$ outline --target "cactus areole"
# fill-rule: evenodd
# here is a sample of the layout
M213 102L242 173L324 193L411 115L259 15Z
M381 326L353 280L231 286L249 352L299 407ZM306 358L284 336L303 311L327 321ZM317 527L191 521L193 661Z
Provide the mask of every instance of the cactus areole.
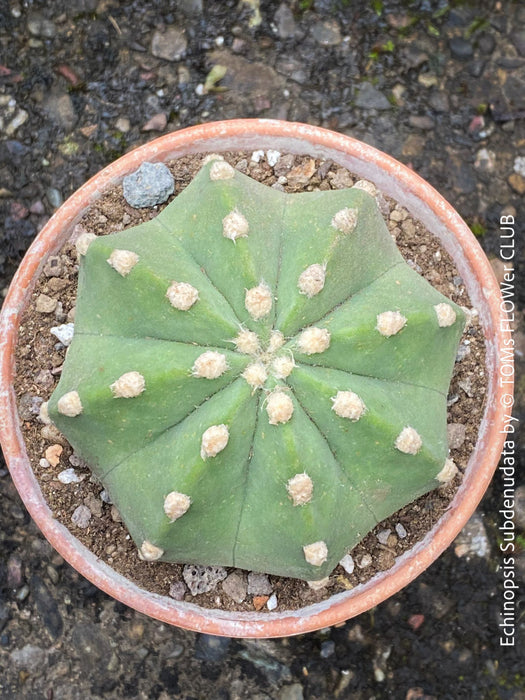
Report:
M163 212L152 220L130 229L88 241L81 249L75 332L58 385L49 402L49 415L111 495L143 559L236 567L312 581L322 580L377 523L450 477L456 472L447 456L446 397L464 319L462 310L438 292L405 263L390 236L372 192L361 185L344 190L287 194L257 182L212 158Z

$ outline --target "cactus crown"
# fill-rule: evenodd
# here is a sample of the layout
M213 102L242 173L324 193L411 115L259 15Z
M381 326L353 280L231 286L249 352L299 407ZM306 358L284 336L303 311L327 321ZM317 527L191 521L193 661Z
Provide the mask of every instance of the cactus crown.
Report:
M455 471L447 458L446 395L464 319L463 312L406 265L389 234L369 187L289 195L258 183L219 160L211 160L201 170L190 185L154 220L89 242L82 248L74 339L68 353L60 382L49 402L49 415L109 491L144 559L231 566L311 580L324 578L344 555L380 521L438 484Z

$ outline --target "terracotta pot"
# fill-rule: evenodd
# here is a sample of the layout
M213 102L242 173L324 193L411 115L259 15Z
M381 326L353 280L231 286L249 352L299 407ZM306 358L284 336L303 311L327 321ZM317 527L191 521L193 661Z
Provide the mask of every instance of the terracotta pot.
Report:
M0 317L0 438L12 478L32 518L56 550L80 573L111 596L148 615L170 624L206 633L237 637L278 637L308 632L344 621L380 603L410 582L435 560L452 541L470 517L487 488L497 464L505 437L502 430L505 397L510 391L499 386L500 360L498 350L507 336L501 328L500 290L485 255L467 226L450 205L428 184L407 167L373 148L346 136L308 125L266 120L234 120L197 126L168 134L130 152L98 173L64 203L37 237L27 253L12 283ZM270 149L330 159L376 184L380 189L400 202L434 234L454 259L474 305L478 309L486 340L488 387L487 403L478 441L469 461L463 481L449 509L421 542L396 560L394 567L377 575L365 584L295 612L273 613L233 613L202 608L145 591L100 561L61 524L53 518L31 469L20 429L13 386L14 353L21 316L28 303L36 280L48 256L55 254L68 238L88 206L106 190L145 161L165 161L189 153Z

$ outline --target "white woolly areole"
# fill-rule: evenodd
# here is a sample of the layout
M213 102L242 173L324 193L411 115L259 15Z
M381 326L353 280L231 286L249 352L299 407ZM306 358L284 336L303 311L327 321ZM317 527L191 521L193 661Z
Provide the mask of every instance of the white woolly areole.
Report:
M169 520L172 522L179 518L187 512L191 504L191 499L185 494L176 491L172 491L164 498L164 511Z
M378 192L377 189L373 183L369 181L365 180L359 180L353 185L356 189L360 189L366 192L375 198Z
M330 346L330 334L328 330L316 327L311 327L302 331L302 332L298 339L297 344L300 351L301 352L309 355L323 352Z
M268 347L268 351L271 353L275 352L283 346L285 342L284 336L282 332L278 330L273 330L270 335L270 338Z
M377 315L377 321L376 328L380 334L386 337L389 337L398 333L407 323L407 319L399 311L386 311Z
M450 459L446 459L444 466L441 471L437 474L436 479L443 483L448 483L454 478L458 471L458 469L454 462Z
M324 265L316 263L311 265L302 272L298 279L298 286L300 293L306 295L309 299L321 292L324 287L326 271Z
M107 260L108 264L112 267L121 275L125 277L129 274L140 258L135 252L127 250L115 249L110 255Z
M227 426L223 424L218 425L212 425L203 433L201 443L201 449L200 454L202 459L215 456L225 448L229 439L229 431Z
M241 376L245 379L248 384L254 389L262 387L266 381L268 376L264 365L260 362L254 362L247 366Z
M226 357L224 354L214 351L206 351L199 356L195 361L192 368L192 375L200 378L215 379L221 376L228 368Z
M338 416L349 419L355 422L365 413L366 407L361 398L355 393L351 391L338 391L336 396L331 398L333 403L332 408Z
M313 492L313 483L310 477L305 473L299 473L287 481L287 491L292 501L294 506L301 506L311 501Z
M452 306L446 303L440 303L436 305L435 304L434 308L437 318L439 327L446 327L450 326L454 324L456 320L456 313L452 307Z
M139 550L139 558L140 558L146 561L154 561L159 559L164 554L164 550L154 545L150 542L146 540L142 544Z
M293 403L290 397L282 391L277 390L271 393L266 404L266 409L269 419L269 423L272 425L276 425L280 423L286 423L292 416L294 409Z
M199 299L199 295L198 290L188 283L184 282L173 282L168 289L166 293L166 296L173 307L182 311L186 311L192 307L195 302Z
M225 180L233 178L235 173L234 168L230 164L223 160L215 160L210 168L209 175L211 181Z
M395 447L400 451L404 453L414 455L418 453L422 445L422 439L414 428L407 426L401 432L398 436L395 442Z
M239 211L235 209L222 219L223 229L223 236L234 241L238 238L248 236L249 225L247 220Z
M109 386L115 398L131 398L139 396L145 389L145 379L138 371L132 371L124 374Z
M245 298L245 307L246 309L254 320L259 320L268 314L272 307L272 296L271 291L265 283L261 283L261 284L246 291Z
M51 424L51 420L49 416L49 409L48 402L46 401L41 404L39 412L38 418L43 424L47 425Z
M203 166L211 162L216 161L224 161L224 157L222 155L213 153L205 156L202 162Z
M357 224L358 211L354 208L344 208L336 213L333 217L331 223L334 228L345 234L350 234L355 228Z
M235 345L238 352L245 354L256 354L260 349L260 343L258 335L255 332L247 330L241 330L236 338L232 341Z
M326 561L328 554L328 549L326 543L322 540L317 542L303 546L304 555L307 562L315 566L321 566Z
M75 243L75 247L78 255L85 256L90 245L97 237L94 233L86 232L79 236Z
M78 391L70 391L63 395L57 402L57 411L63 415L70 417L74 417L82 413L83 408Z
M294 358L290 355L285 355L283 356L277 357L273 360L272 365L272 372L274 376L278 379L284 379L288 377L292 371L295 366Z

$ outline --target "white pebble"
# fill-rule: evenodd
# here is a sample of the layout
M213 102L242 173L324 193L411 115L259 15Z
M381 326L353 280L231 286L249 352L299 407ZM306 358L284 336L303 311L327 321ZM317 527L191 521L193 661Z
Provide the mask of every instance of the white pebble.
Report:
M366 568L372 564L372 558L370 554L365 554L358 563L359 568Z
M49 332L54 335L64 346L68 347L71 343L73 338L74 332L74 323L61 324L63 325L52 327Z
M268 600L266 604L268 610L272 611L276 609L278 604L277 597L275 593L273 593Z
M405 528L401 523L397 523L395 527L396 532L399 538L403 539L407 536L407 532Z
M41 458L39 461L40 468L41 467L46 469L50 467L50 462L45 458Z
M264 157L264 151L262 150L257 150L253 152L251 156L251 160L256 163L259 163Z
M279 151L271 149L267 151L266 156L268 164L272 167L274 167L277 163L278 162L281 155Z
M58 474L57 478L62 484L80 483L82 480L75 472L74 468L67 468Z
M355 566L354 560L350 554L346 554L339 562L339 563L348 574L352 574L354 570Z

